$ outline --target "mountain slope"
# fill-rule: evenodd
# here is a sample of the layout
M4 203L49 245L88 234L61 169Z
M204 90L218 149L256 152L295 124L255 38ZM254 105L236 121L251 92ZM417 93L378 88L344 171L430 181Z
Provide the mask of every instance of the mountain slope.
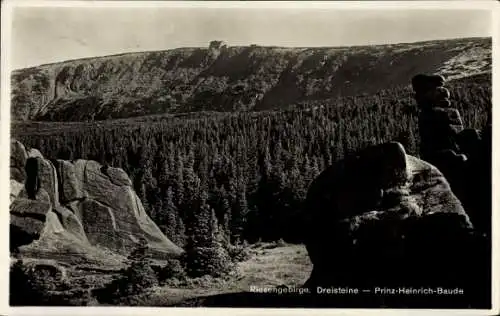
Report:
M212 41L208 48L183 48L164 51L135 53L68 61L13 71L12 77L12 120L82 121L129 117L163 113L174 113L198 111L237 111L287 108L291 104L351 95L368 94L378 91L408 84L414 74L420 72L440 73L451 79L491 71L491 38L470 38L405 44L370 46L326 48L290 48L250 46L246 47L228 47L222 42Z

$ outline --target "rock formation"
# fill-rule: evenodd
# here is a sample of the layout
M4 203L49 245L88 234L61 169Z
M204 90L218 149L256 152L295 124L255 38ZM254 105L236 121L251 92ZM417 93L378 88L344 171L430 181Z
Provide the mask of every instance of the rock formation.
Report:
M442 76L416 75L411 82L415 93L415 99L420 110L419 121L419 128L421 140L421 146L420 157L438 168L450 183L452 191L456 194L473 220L474 224L482 233L489 235L491 228L491 181L491 119L482 131L471 129L464 129L459 111L450 104L448 91L444 86L445 82Z
M227 49L227 43L223 41L212 41L209 43L208 54L210 57L210 58L214 60L218 58L221 53Z
M306 200L306 232L305 243L314 268L305 286L315 292L317 287L345 286L369 289L388 287L459 287L467 293L459 299L474 304L486 304L489 299L491 262L490 247L485 220L491 217L491 209L487 209L488 202L479 201L478 198L487 198L491 188L486 176L488 167L480 166L478 161L487 162L488 145L478 141L475 133L463 129L459 112L451 107L447 99L449 95L444 86L444 78L437 76L417 76L412 80L420 110L421 156L429 162L407 154L401 144L393 142L367 148L347 157L326 169L311 183ZM478 192L476 187L485 192L474 197L466 191ZM474 172L483 176L473 176Z
M50 161L46 159L36 150L27 150L19 141L11 140L11 201L10 205L11 223L11 250L20 252L21 257L48 258L74 262L90 262L101 264L114 260L119 260L130 253L140 238L146 238L152 256L159 259L178 256L184 251L171 242L148 216L132 187L131 180L121 168L105 167L94 161L83 160L69 161L60 160Z

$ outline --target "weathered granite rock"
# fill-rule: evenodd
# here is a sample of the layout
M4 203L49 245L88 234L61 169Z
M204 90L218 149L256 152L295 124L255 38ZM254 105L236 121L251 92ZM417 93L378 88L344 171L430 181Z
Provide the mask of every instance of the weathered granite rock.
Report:
M24 170L23 170L16 168L10 168L10 178L18 182L24 183L26 175Z
M88 241L86 233L82 223L80 219L77 215L66 208L61 206L54 209L54 212L57 216L64 229L73 234L81 240L84 241Z
M50 161L40 157L36 157L39 166L38 169L38 179L40 179L40 187L46 190L49 195L51 203L55 207L60 206L59 199L58 185L58 180L56 171L54 165Z
M122 169L110 167L104 167L94 161L78 160L74 163L62 160L52 162L44 158L38 150L32 149L27 152L21 143L13 140L13 157L11 163L13 169L26 170L24 175L20 171L11 182L11 241L11 249L25 256L37 258L54 258L60 261L81 261L86 262L91 261L98 264L109 262L117 263L127 256L141 238L145 239L154 258L176 257L184 251L168 239L148 216L133 189L131 180Z
M76 177L75 172L75 167L71 162L63 160L56 160L57 167L57 171L59 176L59 183L60 199L62 203L66 203L74 200L78 200L84 198L85 196L82 191L80 183Z
M11 213L21 216L28 216L34 218L41 219L39 220L44 221L45 216L52 208L51 204L45 201L41 201L21 198L18 198L12 203L11 208Z
M358 287L407 285L418 286L466 284L472 276L463 260L471 253L467 251L475 241L472 234L473 226L457 197L453 194L447 181L437 168L417 158L406 154L400 143L389 143L368 148L353 155L328 168L315 179L309 189L306 201L307 218L305 243L314 268L306 286L313 288L317 286L343 286Z
M32 148L28 150L28 157L31 158L42 158L42 159L44 158L40 151L38 149Z
M27 192L25 187L23 188L22 188L18 195L18 198L35 200L37 201L41 201L46 203L51 204L50 196L49 195L46 190L42 188L37 191L35 196L33 197L35 198L30 198L29 194Z
M122 253L125 249L122 248L123 242L116 236L117 226L113 211L111 208L91 199L87 199L78 204L80 216L83 224L86 229L87 236L91 244L100 246L116 250Z
M23 190L24 186L23 184L14 179L11 179L10 182L10 199L11 203L19 194L22 190Z
M122 169L118 168L109 167L106 169L106 173L110 179L115 185L122 186L132 186L132 183L130 179L126 173Z
M75 176L80 184L83 194L88 198L79 205L84 227L91 229L97 234L101 234L96 220L88 220L87 209L100 210L93 215L108 223L109 235L115 230L116 234L96 238L100 240L100 244L107 245L112 249L118 250L129 247L141 236L147 239L150 247L156 251L163 252L171 252L175 255L180 255L182 250L165 237L157 226L146 213L139 199L131 186L127 184L131 181L118 181L119 176L109 176L102 172L102 166L94 161L78 160L74 163L75 169ZM114 171L112 175L123 175L123 173ZM115 182L121 184L116 186Z

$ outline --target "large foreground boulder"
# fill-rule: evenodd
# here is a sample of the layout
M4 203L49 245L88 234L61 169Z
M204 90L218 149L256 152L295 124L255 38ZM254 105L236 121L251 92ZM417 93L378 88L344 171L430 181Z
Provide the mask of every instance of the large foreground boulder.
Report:
M105 167L94 161L80 160L73 162L61 160L50 161L44 158L37 149L27 150L20 142L13 140L11 144L11 202L10 206L11 222L11 250L19 253L21 257L48 258L72 262L91 262L99 264L108 264L122 260L133 250L140 240L144 238L153 257L159 259L177 257L184 251L168 239L146 213L142 204L132 187L132 182L124 171L118 168Z
M305 243L311 260L314 266L312 274L306 284L314 292L318 286L347 286L372 290L376 288L404 286L411 287L458 287L488 299L490 260L487 244L475 233L473 225L460 202L453 193L447 181L437 168L415 157L408 155L400 144L394 142L371 147L346 158L323 171L310 187L306 201L307 214Z

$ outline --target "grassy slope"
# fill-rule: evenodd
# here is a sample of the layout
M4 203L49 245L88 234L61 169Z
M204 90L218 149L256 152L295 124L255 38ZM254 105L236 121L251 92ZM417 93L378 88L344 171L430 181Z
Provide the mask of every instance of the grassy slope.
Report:
M252 286L271 288L281 285L298 287L303 285L308 278L312 270L312 265L309 259L305 246L275 242L268 243L257 243L250 246L248 259L237 264L235 269L231 274L221 278L205 277L180 281L176 279L170 279L167 285L150 288L146 292L135 295L132 303L126 303L135 306L169 306L197 302L203 298L221 295L228 295L248 292ZM66 284L70 285L69 289L52 293L52 295L69 298L73 305L89 304L93 306L106 305L98 303L95 299L85 302L85 296L94 288L102 288L120 273L116 268L108 270L100 269L96 267L77 265L73 266L64 265ZM45 262L56 263L52 260L22 259L26 262L34 262L41 263Z
M302 245L278 245L270 243L264 243L251 246L251 258L238 264L236 273L227 279L202 279L189 285L179 286L170 285L155 289L152 297L143 303L144 305L155 306L167 306L198 297L208 296L229 293L235 293L249 291L251 286L266 287L275 287L279 285L294 286L300 286L304 284L312 270L312 265L307 254L306 248Z

